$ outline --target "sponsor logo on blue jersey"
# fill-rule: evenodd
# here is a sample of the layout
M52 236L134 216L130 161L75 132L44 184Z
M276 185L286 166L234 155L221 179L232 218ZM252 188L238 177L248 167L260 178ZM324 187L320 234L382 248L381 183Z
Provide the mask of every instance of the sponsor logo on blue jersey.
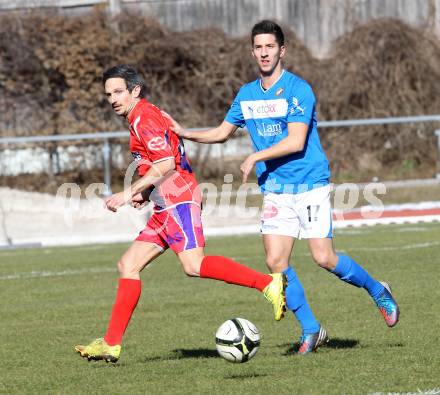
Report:
M297 109L303 116L305 111L306 107L305 106L303 107L300 106L299 103L298 99L295 97L293 97L292 100L292 107L290 113L293 114Z
M272 100L264 100L242 101L240 104L244 118L245 120L252 119L274 118L286 116L288 108L288 102L284 99L276 99Z
M269 137L278 135L282 134L282 126L281 122L273 123L266 123L262 122L262 123L257 125L257 134L263 137Z

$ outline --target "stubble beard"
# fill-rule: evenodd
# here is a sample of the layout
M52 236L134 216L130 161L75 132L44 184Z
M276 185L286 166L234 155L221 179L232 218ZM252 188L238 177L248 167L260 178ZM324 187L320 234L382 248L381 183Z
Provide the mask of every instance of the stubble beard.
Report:
M270 77L278 66L280 62L281 58L278 56L277 60L271 69L267 71L263 70L260 66L260 70L259 70L262 77Z
M120 115L122 116L126 118L127 118L131 111L132 111L136 104L136 101L132 101L134 102L131 102L129 106L128 106L126 111L122 114Z

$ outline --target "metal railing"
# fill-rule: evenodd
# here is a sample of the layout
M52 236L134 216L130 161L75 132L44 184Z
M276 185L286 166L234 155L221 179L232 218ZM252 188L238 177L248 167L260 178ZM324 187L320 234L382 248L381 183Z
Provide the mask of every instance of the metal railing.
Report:
M37 143L46 142L67 141L90 140L103 140L102 151L104 166L104 182L110 192L111 190L111 148L110 139L121 138L125 138L129 136L129 131L117 131L113 132L107 132L43 136L9 137L0 138L0 145ZM396 124L411 123L440 122L440 115L423 115L419 116L397 117L383 118L361 119L338 120L332 121L324 121L318 122L318 128L325 128L361 126L377 125ZM434 132L438 139L438 148L437 171L436 178L440 180L440 128ZM208 128L192 128L191 130L203 130Z

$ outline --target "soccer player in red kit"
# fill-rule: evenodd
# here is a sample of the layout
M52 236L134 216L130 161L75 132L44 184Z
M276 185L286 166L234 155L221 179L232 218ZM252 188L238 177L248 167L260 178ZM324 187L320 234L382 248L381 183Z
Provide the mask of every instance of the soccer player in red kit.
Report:
M242 265L223 256L205 256L203 248L205 244L201 220L201 196L194 174L186 157L182 141L170 128L169 120L164 117L159 109L145 99L145 82L135 69L126 65L119 65L106 70L103 75L104 88L109 102L116 113L126 118L130 129L130 149L134 158L140 178L122 191L105 199L105 205L110 211L115 211L124 204L131 203L136 207L148 200L154 202L154 212L145 227L118 262L118 268L120 275L119 284L107 331L104 337L95 340L87 346L79 345L74 348L83 357L111 362L116 362L120 355L122 338L138 302L141 292L140 271L169 247L175 252L186 274L190 276L214 279L259 290L272 303L275 317L278 322L285 314L285 288L286 280L283 274L264 274Z

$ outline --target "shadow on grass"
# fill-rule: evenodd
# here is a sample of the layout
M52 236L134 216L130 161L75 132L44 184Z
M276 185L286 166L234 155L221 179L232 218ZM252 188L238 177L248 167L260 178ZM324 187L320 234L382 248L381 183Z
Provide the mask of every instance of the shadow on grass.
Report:
M387 343L386 346L390 348L397 347L403 347L406 345L400 342L397 343Z
M173 350L171 355L147 357L143 360L146 362L150 362L164 360L177 360L181 359L202 358L211 358L218 357L216 350L210 349L177 349Z
M354 339L348 339L332 338L326 345L321 347L333 349L345 349L354 348L359 345L359 341ZM300 346L299 342L293 344L283 344L278 347L288 347L288 348L284 355L289 355L296 354Z
M251 378L265 377L269 375L267 374L249 373L244 373L242 374L233 374L224 376L224 379L231 380L233 380Z

